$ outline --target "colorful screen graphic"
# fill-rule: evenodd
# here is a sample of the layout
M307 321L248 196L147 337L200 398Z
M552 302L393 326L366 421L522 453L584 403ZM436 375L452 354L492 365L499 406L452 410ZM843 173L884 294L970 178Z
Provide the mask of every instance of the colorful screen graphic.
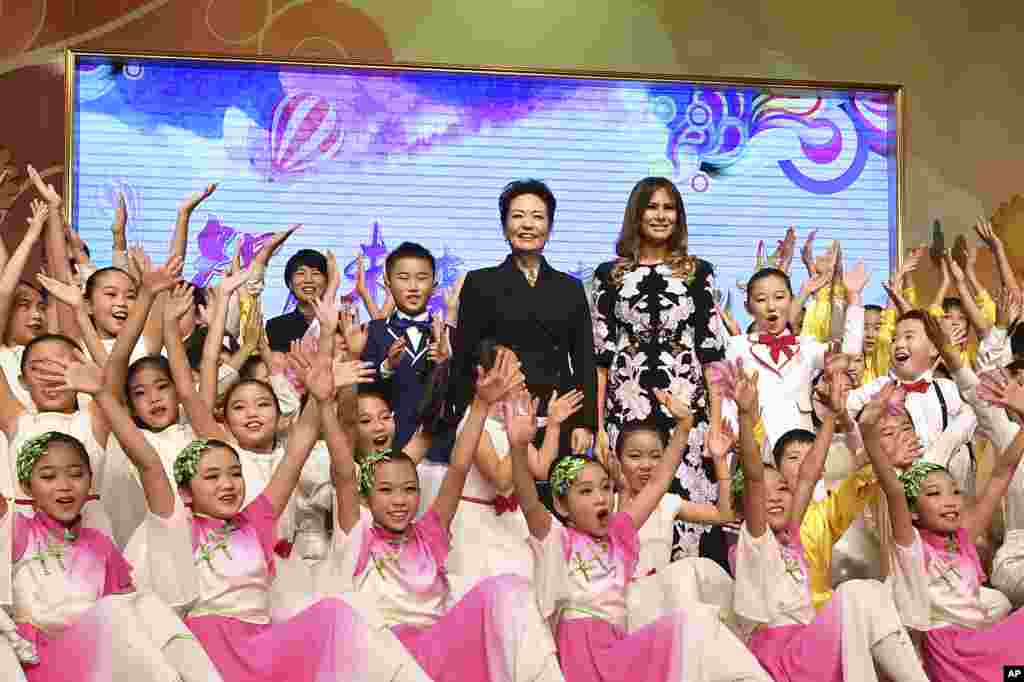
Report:
M202 285L223 271L239 246L247 261L270 233L302 223L268 269L264 306L268 318L291 306L282 275L288 255L301 248L332 249L344 270L347 290L354 287L357 257L363 257L370 293L382 302L384 256L405 240L421 242L437 256L439 288L431 307L443 306L441 291L465 271L499 263L507 253L498 218L497 199L507 181L534 176L549 182L559 202L547 257L553 266L588 281L595 266L612 258L628 195L636 181L651 174L673 178L684 195L691 252L714 263L723 299L743 325L746 319L738 286L755 270L755 244L764 239L770 252L789 226L796 226L799 243L815 228L819 254L832 239L842 240L846 263L863 259L875 274L866 301L883 302L880 282L888 271L896 236L897 199L895 91L777 90L756 87L420 69L387 69L78 55L74 59L72 179L74 220L99 265L111 262L111 221L119 192L127 198L129 243L141 243L155 260L165 255L180 200L214 181L220 188L193 214L185 275ZM793 269L795 287L806 277L797 256Z

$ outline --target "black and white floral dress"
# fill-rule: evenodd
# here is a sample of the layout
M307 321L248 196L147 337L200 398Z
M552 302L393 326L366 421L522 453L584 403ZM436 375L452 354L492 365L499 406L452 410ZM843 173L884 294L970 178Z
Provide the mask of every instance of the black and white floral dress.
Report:
M710 460L704 460L704 435L708 428L709 401L703 379L703 366L724 358L724 346L720 319L713 304L714 275L712 266L704 260L693 259L688 278L675 276L669 264L639 265L625 271L617 284L612 277L615 261L604 263L595 270L593 292L593 315L597 364L608 369L604 415L605 427L613 449L622 426L632 422L654 423L668 433L675 425L674 419L657 401L654 389L666 389L674 394L689 395L695 423L672 490L697 503L716 503L717 485ZM701 535L709 528L700 524L677 523L677 539L672 555L696 556Z

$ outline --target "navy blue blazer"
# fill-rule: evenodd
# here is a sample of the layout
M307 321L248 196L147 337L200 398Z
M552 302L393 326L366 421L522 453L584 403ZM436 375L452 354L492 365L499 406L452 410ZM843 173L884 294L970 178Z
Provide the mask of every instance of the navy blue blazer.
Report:
M429 332L423 333L418 346L413 348L407 334L394 328L392 324L394 313L385 320L374 319L368 323L368 339L361 360L373 363L379 382L389 396L396 423L395 446L402 447L417 430L418 411L429 377L424 370L424 365L427 361L427 352L431 340ZM404 336L408 344L397 368L387 380L380 373L380 366L387 357L388 350L395 341Z

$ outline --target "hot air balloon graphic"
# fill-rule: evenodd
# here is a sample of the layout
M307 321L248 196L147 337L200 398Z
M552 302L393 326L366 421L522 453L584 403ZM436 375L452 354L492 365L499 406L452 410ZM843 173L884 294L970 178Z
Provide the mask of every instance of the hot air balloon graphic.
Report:
M311 93L294 93L284 97L275 107L269 136L270 148L268 179L273 182L287 179L307 173L323 160L332 158L341 150L345 136L344 128L338 107L329 100Z

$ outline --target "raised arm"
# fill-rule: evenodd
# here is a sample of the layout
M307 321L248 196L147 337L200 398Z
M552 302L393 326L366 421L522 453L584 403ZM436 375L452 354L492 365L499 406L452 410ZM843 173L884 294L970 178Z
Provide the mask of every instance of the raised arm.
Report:
M124 389L127 379L130 358L149 316L150 310L155 299L178 283L182 267L182 259L174 256L160 268L154 268L147 256L140 249L131 254L142 276L136 301L132 308L123 330L116 340L104 369L104 380L122 403L126 400ZM98 402L91 405L93 429L97 442L102 446L106 445L111 426L108 420L106 411L99 409Z
M222 440L231 443L235 438L214 418L212 406L201 399L197 391L182 339L177 332L179 319L193 311L194 301L191 285L179 284L170 294L164 310L164 334L169 366L176 392L187 417L194 431L200 438Z
M125 401L122 390L126 379L130 359L148 319L154 302L161 293L168 291L178 283L182 267L182 258L173 255L161 268L154 268L152 263L141 249L133 249L130 255L141 274L136 301L132 307L124 328L115 341L105 368L105 380L117 388L120 400Z
M862 353L863 349L864 312L862 294L870 279L870 275L862 261L844 273L843 282L846 288L846 323L843 338L842 349L843 353L858 355Z
M336 304L331 301L320 303L314 301L313 305L321 326L321 334L318 351L308 364L297 358L303 357L300 344L294 343L290 359L296 371L305 374L303 378L312 382L315 388L310 388L310 397L299 419L293 425L289 433L284 458L275 470L264 492L278 516L283 513L294 490L298 483L302 469L319 435L320 409L317 393L329 402L333 397L335 389L332 369L334 341L338 315Z
M830 282L832 276L832 272L818 272L804 281L802 284L798 295L791 303L788 320L791 329L793 329L795 334L801 334L801 329L797 328L797 323L808 299Z
M813 497L814 489L821 479L828 453L832 443L838 412L844 411L848 391L844 390L836 369L833 367L826 370L829 380L829 391L828 400L822 403L822 423L817 432L814 443L802 462L798 474L791 511L791 519L798 524L802 522L807 508Z
M978 221L974 228L979 237L993 253L1003 285L1007 287L1020 290L1020 287L1008 258L1004 243L995 232L992 225L989 221L983 219Z
M712 524L723 524L735 522L735 515L732 508L730 471L728 456L736 444L737 438L728 420L721 418L719 428L706 431L706 451L712 460L718 488L718 500L715 505L683 501L675 517L679 520L693 523Z
M659 402L669 411L676 421L676 427L666 450L651 474L651 478L646 486L634 497L627 502L622 510L630 515L636 528L641 528L646 522L668 490L685 450L693 423L693 415L687 398L669 393L663 390L655 389L655 394Z
M522 387L525 380L511 352L503 348L498 350L492 370L481 373L465 424L455 443L449 466L431 509L438 514L443 527L448 528L454 516L461 498L466 478L473 463L474 456L482 434L484 422L491 406Z
M105 380L104 374L95 364L88 362L74 362L64 366L65 387L95 396L95 404L100 407L125 453L138 471L149 511L162 518L168 518L173 513L176 495L162 463L159 455L143 434L119 396L121 392L120 387Z
M536 449L531 442L528 446L528 459L530 472L536 480L546 480L551 464L557 459L562 424L578 411L582 405L583 397L581 391L574 389L561 397L555 390L549 398L544 437L540 450Z
M979 339L984 337L988 332L991 325L977 305L974 294L969 290L965 273L948 252L944 257L945 268L950 272L962 305L970 323Z
M951 280L951 274L947 262L945 258L940 258L937 262L933 259L939 268L940 272L940 282L929 308L941 307L943 301L947 296Z
M994 513L998 509L1024 453L1024 430L1017 432L1016 436L1007 448L998 456L991 476L984 489L978 496L975 505L963 513L963 524L972 539L988 531ZM978 388L978 398L1004 408L1015 415L1018 421L1024 420L1024 388L1017 381L1012 380L1003 373L989 373L984 376Z
M230 297L246 280L249 274L246 270L229 275L223 276L216 286L207 290L209 314L208 332L204 342L200 370L200 397L209 405L214 405L216 401L217 376L226 323L227 310Z
M50 276L59 281L67 283L72 283L70 264L64 230L62 210L63 200L52 184L46 183L33 166L29 165L26 170L36 189L49 206L48 222L45 235L45 251ZM74 311L62 304L57 303L57 312L62 332L72 338L79 337Z
M192 214L200 204L214 193L218 185L214 182L202 190L192 193L181 202L178 209L175 227L170 247L169 257L177 256L183 259L186 257L189 229L189 222Z
M894 540L899 546L908 547L914 543L914 532L911 515L903 484L899 479L892 464L884 455L880 446L880 422L887 411L898 408L903 399L903 392L894 384L889 384L871 400L862 412L859 424L864 440L865 448L882 490L886 497Z
M529 469L528 449L537 431L536 415L537 411L537 398L514 401L507 401L504 407L506 428L510 443L510 457L513 462L513 480L520 506L526 520L531 536L542 542L550 531L552 518L551 513L539 499L535 481Z
M53 309L52 302L57 301L75 311L82 342L92 358L99 366L104 367L108 360L108 352L99 336L92 319L84 302L84 294L80 287L72 283L60 282L40 272L36 274L36 280L50 295L50 301L49 310ZM59 324L57 330L53 333L59 333Z
M370 319L382 319L387 316L381 314L381 309L371 295L365 279L365 266L363 258L360 254L356 259L356 269L355 292L363 303Z
M359 506L358 473L353 455L353 441L348 431L341 426L335 404L330 400L318 400L320 407L320 417L325 439L331 458L332 481L335 488L336 500L336 519L339 526L346 533L350 532L358 521L360 515ZM343 376L355 379L355 383L372 380L373 374L372 367L358 360L349 360L344 363Z
M111 225L112 245L112 260L115 267L118 267L118 261L121 259L127 259L128 246L126 233L127 223L127 210L126 201L123 193L118 192L118 203L115 209L115 214L114 219Z
M28 228L18 245L8 259L0 277L0 343L5 338L16 287L22 277L26 263L33 249L38 242L50 210L48 205L44 201L33 200L31 204L32 215L28 220Z
M766 497L764 466L755 435L755 428L759 417L758 372L752 369L748 374L741 366L737 372L734 398L739 414L740 448L740 459L743 478L743 517L749 533L753 538L760 538L767 530Z

